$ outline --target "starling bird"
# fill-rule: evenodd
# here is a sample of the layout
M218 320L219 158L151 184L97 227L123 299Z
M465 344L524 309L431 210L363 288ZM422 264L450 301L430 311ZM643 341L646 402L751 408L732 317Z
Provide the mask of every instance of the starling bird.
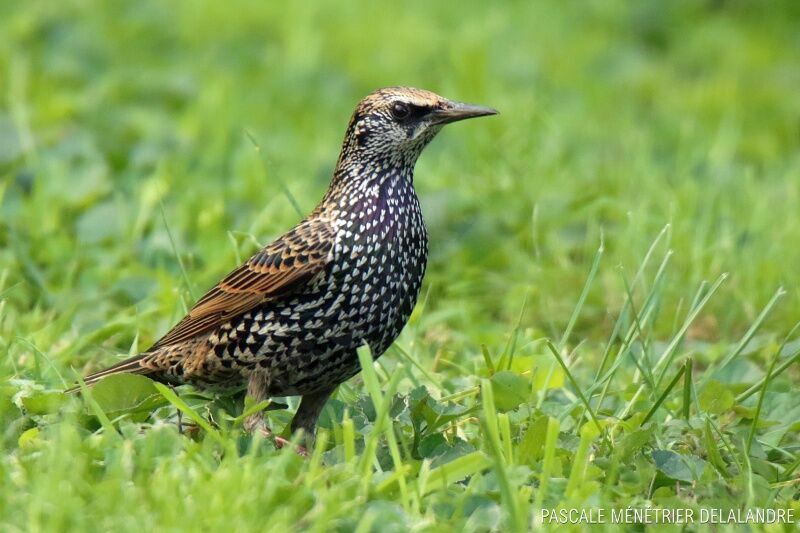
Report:
M272 396L303 396L290 428L312 435L324 403L338 385L358 373L360 367L356 349L366 343L376 358L383 354L403 329L416 302L427 263L427 234L413 182L413 170L419 154L446 123L498 113L494 109L451 101L431 92L413 88L397 87L381 89L365 97L358 105L347 127L343 146L327 193L307 218L231 272L197 302L185 318L145 352L85 378L87 385L118 372L140 374L168 384L189 383L202 388L235 388L247 384L247 393L256 403ZM268 434L261 412L245 421L248 432L258 428Z

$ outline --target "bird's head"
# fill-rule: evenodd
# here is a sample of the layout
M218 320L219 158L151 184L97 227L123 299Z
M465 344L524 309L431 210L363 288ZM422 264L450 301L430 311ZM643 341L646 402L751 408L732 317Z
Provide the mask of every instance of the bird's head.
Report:
M348 126L342 158L372 159L378 161L412 166L423 149L446 124L466 119L497 114L496 110L488 107L468 104L449 100L430 91L407 87L391 87L377 90L364 98L358 105Z

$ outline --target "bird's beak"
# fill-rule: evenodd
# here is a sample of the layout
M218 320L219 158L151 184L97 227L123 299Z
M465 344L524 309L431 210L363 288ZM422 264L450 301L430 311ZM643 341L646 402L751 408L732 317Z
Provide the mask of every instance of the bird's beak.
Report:
M458 102L449 101L442 108L431 111L431 124L438 125L450 123L471 118L494 115L500 113L496 110L489 107Z

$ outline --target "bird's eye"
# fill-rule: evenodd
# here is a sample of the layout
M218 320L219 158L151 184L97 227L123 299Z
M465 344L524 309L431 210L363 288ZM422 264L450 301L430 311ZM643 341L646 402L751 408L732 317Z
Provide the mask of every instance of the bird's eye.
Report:
M392 117L397 120L404 120L410 116L410 109L408 105L402 102L395 102L392 107L391 110Z

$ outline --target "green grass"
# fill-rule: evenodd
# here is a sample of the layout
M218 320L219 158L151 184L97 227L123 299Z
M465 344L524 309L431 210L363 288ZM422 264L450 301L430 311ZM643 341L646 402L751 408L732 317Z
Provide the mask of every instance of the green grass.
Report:
M797 311L800 307L800 98L800 12L795 2L530 2L437 4L315 3L315 8L264 2L12 2L0 3L0 524L6 531L186 529L360 531L525 529L540 508L655 506L726 508L797 506L800 430ZM68 383L154 341L213 283L249 254L294 224L324 193L349 114L360 97L377 87L401 84L427 87L451 98L497 107L500 117L449 126L420 159L416 181L431 235L431 259L421 302L397 344L373 367L340 388L324 413L317 445L307 459L241 433L241 406L229 398L207 399L187 389L157 391L149 382L124 379L98 386L82 399L57 394ZM269 411L271 426L282 431L297 403L290 398L289 408Z

